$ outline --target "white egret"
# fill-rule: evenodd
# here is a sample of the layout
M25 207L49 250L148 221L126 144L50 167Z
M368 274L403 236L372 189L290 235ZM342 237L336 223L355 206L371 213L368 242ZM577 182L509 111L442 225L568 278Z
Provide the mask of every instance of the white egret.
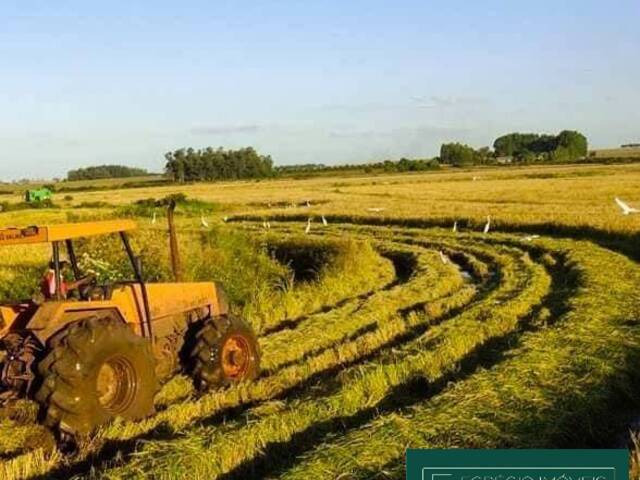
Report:
M491 224L491 219L489 215L487 215L487 221L484 227L483 233L485 234L489 233Z
M305 234L309 234L311 229L311 218L309 218L307 222L307 224L305 230Z
M623 216L624 215L628 215L632 213L636 213L640 212L640 210L635 208L630 207L629 205L617 197L616 196L615 201L620 208L621 208Z

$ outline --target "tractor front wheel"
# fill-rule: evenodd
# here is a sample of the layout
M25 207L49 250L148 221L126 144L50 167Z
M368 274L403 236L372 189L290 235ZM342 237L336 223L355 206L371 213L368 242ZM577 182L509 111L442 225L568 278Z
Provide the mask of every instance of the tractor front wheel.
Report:
M205 320L201 328L196 335L194 344L190 356L192 367L192 373L196 386L202 390L224 386L255 379L259 373L260 363L260 352L256 336L252 329L243 319L230 315L226 315L217 318Z
M45 415L44 424L73 436L85 435L118 416L132 421L154 413L153 399L158 385L155 373L155 363L149 341L135 334L132 329L113 314L98 315L70 324L62 332L51 339L49 352L38 366L42 379L42 384L36 395L36 400L42 404Z

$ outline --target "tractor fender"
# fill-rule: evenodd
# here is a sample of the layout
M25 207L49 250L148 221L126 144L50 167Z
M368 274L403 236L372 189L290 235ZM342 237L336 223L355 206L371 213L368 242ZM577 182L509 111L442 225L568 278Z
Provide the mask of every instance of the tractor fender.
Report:
M54 335L70 324L99 312L107 312L112 313L114 318L120 319L123 323L127 323L124 315L119 306L110 302L93 302L89 305L81 302L49 302L44 304L38 309L25 326L29 330L38 338L42 345L46 345L48 340ZM137 332L137 326L133 325L135 331Z

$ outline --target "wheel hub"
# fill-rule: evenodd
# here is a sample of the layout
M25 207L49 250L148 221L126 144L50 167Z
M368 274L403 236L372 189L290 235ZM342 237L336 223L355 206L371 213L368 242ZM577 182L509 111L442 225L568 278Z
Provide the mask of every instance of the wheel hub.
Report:
M221 357L223 370L226 377L233 379L242 379L246 374L250 365L251 350L248 342L243 336L237 335L231 335L225 342L222 348L222 353Z
M101 365L98 372L96 383L96 391L99 403L104 409L113 414L117 414L127 409L131 404L135 396L137 387L137 379L135 371L129 361L122 357L115 357L108 360Z

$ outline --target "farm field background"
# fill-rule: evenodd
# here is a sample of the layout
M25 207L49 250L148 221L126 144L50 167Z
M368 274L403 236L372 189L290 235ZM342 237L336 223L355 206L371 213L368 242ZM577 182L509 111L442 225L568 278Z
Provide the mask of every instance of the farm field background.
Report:
M636 206L640 204L640 164L475 169L419 174L336 177L183 185L74 192L53 197L58 208L0 212L0 225L26 225L105 218L127 214L136 217L141 228L134 238L150 279L169 279L167 238L160 208L156 224L151 221L154 209L134 202L179 193L199 202L185 204L178 212L182 256L189 279L222 281L239 310L259 333L265 371L256 382L198 395L186 377L176 376L157 394L157 414L138 423L118 422L104 428L69 457L54 450L49 432L33 423L38 406L27 401L5 410L0 425L0 478L403 478L404 450L408 447L605 447L619 444L640 409L640 318L639 215L623 216L613 200L617 196ZM5 300L32 291L47 261L47 251L8 248L0 252L0 294ZM112 274L120 269L116 255L107 244L89 241L85 246L88 257L105 258ZM482 233L488 215L491 219L490 233ZM3 200L18 202L18 196L3 195Z
M611 232L634 232L640 224L637 217L621 217L612 201L614 197L630 198L637 197L640 177L640 164L625 165L543 166L492 168L412 174L332 177L297 179L203 183L117 190L69 192L70 201L64 200L68 193L57 194L54 202L67 209L102 203L106 206L127 204L146 198L157 198L176 193L218 204L220 210L230 214L247 213L267 215L299 213L349 215L361 217L372 216L370 209L384 209L375 217L449 219L457 218L483 222L490 213L498 223L518 225L549 224L592 227ZM20 201L22 197L16 195L3 198L9 201ZM69 182L90 186L92 182ZM311 203L312 210L306 210L306 201ZM107 186L100 180L99 187Z

